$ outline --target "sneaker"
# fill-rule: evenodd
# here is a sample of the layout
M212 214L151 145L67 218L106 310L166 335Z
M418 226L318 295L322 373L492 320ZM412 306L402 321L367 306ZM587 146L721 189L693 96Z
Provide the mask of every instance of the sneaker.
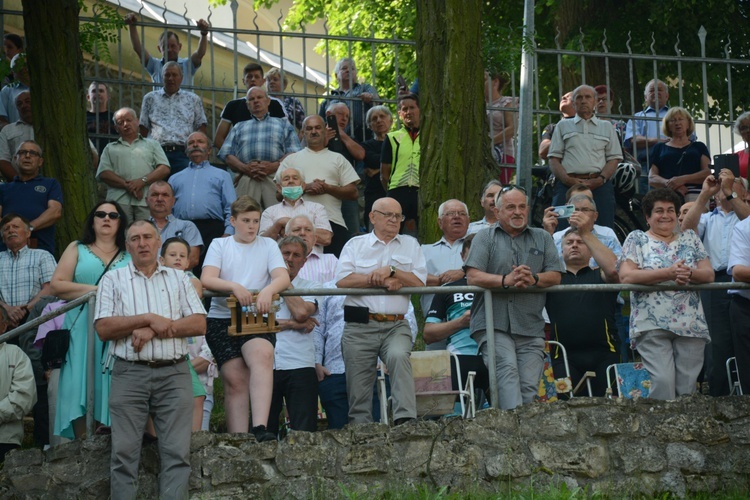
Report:
M257 442L273 441L277 439L275 434L267 430L266 426L261 425L252 428L252 432L255 437Z

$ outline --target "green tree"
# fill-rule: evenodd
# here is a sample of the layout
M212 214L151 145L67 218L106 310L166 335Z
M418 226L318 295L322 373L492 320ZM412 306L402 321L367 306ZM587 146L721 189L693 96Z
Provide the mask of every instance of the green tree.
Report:
M85 218L95 199L95 189L91 154L89 149L85 118L85 104L82 73L82 51L70 49L81 46L78 29L80 6L78 0L57 0L53 2L38 0L22 0L27 57L34 107L34 134L43 149L45 157L44 175L56 178L62 186L64 200L62 220L56 225L57 249L63 249L71 241L79 237Z

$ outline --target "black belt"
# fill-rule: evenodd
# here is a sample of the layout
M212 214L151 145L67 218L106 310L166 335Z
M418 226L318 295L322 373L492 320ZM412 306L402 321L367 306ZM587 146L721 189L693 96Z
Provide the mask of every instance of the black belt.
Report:
M165 144L161 146L165 153L175 152L177 151L184 152L186 148L182 145L172 144Z
M150 368L159 368L173 366L181 363L185 361L187 357L183 356L177 359L167 360L144 361L140 360L127 360L120 358L119 359L126 362L141 365L146 366Z

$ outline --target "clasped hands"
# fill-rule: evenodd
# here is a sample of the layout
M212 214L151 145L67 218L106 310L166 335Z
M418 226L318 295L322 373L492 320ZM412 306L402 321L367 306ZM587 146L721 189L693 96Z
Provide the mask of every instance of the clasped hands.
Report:
M374 287L378 287L385 288L389 291L398 291L403 285L400 280L394 277L391 277L391 270L389 266L384 266L374 271L368 275L368 284Z
M267 176L274 173L275 169L273 166L273 162L257 160L252 160L240 168L241 173L257 181L262 181Z
M533 274L529 266L523 264L516 266L512 266L512 271L504 276L503 281L505 287L509 287L512 286L520 289L535 285L535 281Z
M174 321L168 318L154 314L149 313L149 326L134 329L132 333L132 345L135 352L140 352L149 341L157 337L161 339L171 338L175 338L178 332L174 325Z
M686 265L684 260L680 260L668 268L670 279L674 280L678 285L688 285L692 276L693 270L692 268Z

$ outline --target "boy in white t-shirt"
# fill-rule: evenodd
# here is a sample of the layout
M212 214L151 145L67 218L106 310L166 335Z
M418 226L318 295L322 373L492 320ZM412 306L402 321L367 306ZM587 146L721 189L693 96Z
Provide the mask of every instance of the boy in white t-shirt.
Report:
M250 197L241 196L232 204L230 221L235 230L234 236L214 239L207 252L201 278L202 283L207 289L233 294L242 306L254 304L259 314L267 314L271 308L273 295L284 290L291 284L284 260L274 240L258 236L261 213L259 205ZM228 433L248 432L248 402L252 405L252 431L258 441L274 440L276 436L267 429L273 386L273 373L275 334L264 334L229 337L227 331L230 321L230 312L226 304L226 298L214 298L208 315L206 339L219 367L224 385ZM255 297L247 290L261 290Z

